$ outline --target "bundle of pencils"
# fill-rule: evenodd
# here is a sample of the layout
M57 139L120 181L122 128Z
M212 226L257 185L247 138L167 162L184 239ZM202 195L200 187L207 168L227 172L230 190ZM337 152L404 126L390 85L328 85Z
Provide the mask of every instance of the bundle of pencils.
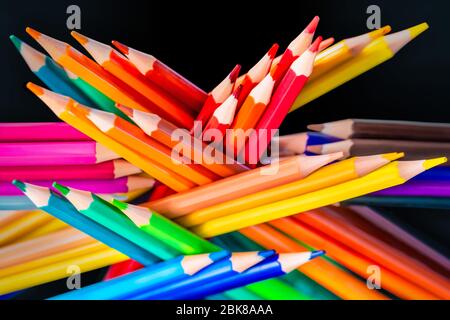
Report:
M332 46L334 39L313 38L320 20L316 16L277 58L277 43L245 74L239 77L240 65L236 66L221 83L208 93L199 88L153 56L113 41L114 48L73 31L73 36L90 55L92 59L67 44L30 28L26 31L46 50L48 57L15 37L10 37L31 70L49 89L31 82L26 85L64 124L46 124L66 131L59 133L43 128L40 139L28 133L30 129L6 127L0 155L0 165L13 169L0 172L0 187L5 196L14 198L23 192L33 205L74 228L50 229L17 243L11 236L0 250L0 294L5 294L66 277L66 265L78 265L83 272L120 262L110 273L111 278L126 273L130 274L59 296L54 299L190 299L210 297L221 292L228 298L299 299L365 299L387 299L385 294L364 289L359 278L336 266L335 261L360 275L367 262L381 263L388 277L390 294L403 298L448 298L447 282L442 275L404 257L404 253L392 250L388 253L402 257L398 262L378 254L385 248L373 233L372 220L349 232L342 226L351 223L333 215L333 228L319 219L306 221L311 211L377 192L386 192L445 162L446 158L435 144L446 144L440 140L428 142L435 153L418 153L419 159L396 161L412 148L397 143L394 150L371 149L366 153L342 160L350 152L345 149L311 156L325 144L342 145L348 138L324 130L320 133L301 133L277 138L277 131L289 113L389 59L404 46L429 27L426 23L389 35L390 26L363 35L346 39ZM137 206L126 202L131 198L117 195L131 190L112 191L132 179L159 184L149 201L140 201ZM312 235L305 240L296 239L299 226L309 223L336 239L330 244L327 237ZM303 267L288 280L274 279L323 254L322 245L334 252L330 257L316 259ZM279 230L262 241L255 230ZM417 279L398 279L398 272L404 272ZM80 177L89 177L95 187L89 186ZM115 171L118 161L128 168ZM227 248L231 240L241 249ZM129 177L142 171L147 176ZM427 255L426 259L436 259L436 253ZM272 156L264 166L268 150ZM214 243L204 239L214 237Z
M154 179L140 175L142 170L122 159L116 154L65 123L61 122L47 123L0 123L0 210L24 210L35 208L10 182L15 179L23 179L42 186L51 186L51 179L57 179L71 186L104 194L114 195L122 199L130 199L150 190L154 184Z

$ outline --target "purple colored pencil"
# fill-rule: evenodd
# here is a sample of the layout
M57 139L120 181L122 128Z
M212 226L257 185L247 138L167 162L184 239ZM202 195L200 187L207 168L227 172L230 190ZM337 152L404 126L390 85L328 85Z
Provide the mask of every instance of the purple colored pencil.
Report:
M36 123L0 123L0 142L5 142L48 141L91 141L93 140L64 122L38 122Z
M446 181L410 181L406 183L398 186L397 186L382 190L372 194L372 195L377 196L419 196L442 197L450 197L450 183Z
M139 189L150 188L154 185L154 180L150 178L135 176L130 176L109 180L66 180L68 181L61 180L57 182L76 189L78 189L102 194L125 193ZM14 196L23 195L23 192L11 183L9 182L0 182L0 196ZM33 181L33 184L44 187L52 187L53 180L51 181Z

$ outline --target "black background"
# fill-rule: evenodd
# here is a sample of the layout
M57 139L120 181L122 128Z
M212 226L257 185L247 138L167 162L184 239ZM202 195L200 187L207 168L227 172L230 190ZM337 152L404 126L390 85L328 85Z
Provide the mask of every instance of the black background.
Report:
M304 131L306 124L343 119L350 117L450 122L449 79L450 64L449 23L450 1L374 1L343 0L275 1L140 1L134 0L84 1L0 1L0 62L2 66L0 80L0 122L53 121L57 120L47 108L24 87L27 81L37 81L7 38L11 33L37 48L42 49L23 31L27 25L78 47L66 27L66 8L73 3L81 7L81 33L105 43L115 39L154 55L203 88L208 91L221 81L236 63L240 63L245 71L259 60L273 42L278 42L282 49L301 31L314 15L319 15L321 20L317 34L334 37L338 40L366 32L367 7L371 4L380 5L382 25L389 24L397 31L425 21L431 25L430 29L408 45L389 61L289 115L281 129L283 133ZM421 230L436 241L439 247L448 254L450 216L444 211L394 209L396 217Z

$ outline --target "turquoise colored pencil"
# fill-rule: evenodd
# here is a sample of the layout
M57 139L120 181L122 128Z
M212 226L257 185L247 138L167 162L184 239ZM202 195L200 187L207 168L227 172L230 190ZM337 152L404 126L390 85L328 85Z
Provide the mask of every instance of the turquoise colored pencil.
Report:
M89 99L74 85L65 71L65 70L56 63L49 57L33 48L15 36L11 34L10 39L25 61L32 72L46 85L53 91L71 97L81 103L86 105L93 106L93 102Z
M120 277L111 280L98 283L54 297L50 300L112 300L125 299L128 297L140 294L153 288L166 286L171 283L175 283L183 280L189 278L204 268L231 255L226 251L213 252L215 253L186 256L180 256L142 269Z
M41 187L15 180L12 183L19 188L38 208L46 212L68 224L93 237L111 247L123 253L133 259L144 265L150 265L160 260L152 254L112 231L99 224L78 212L74 206L68 201L49 189L50 188Z

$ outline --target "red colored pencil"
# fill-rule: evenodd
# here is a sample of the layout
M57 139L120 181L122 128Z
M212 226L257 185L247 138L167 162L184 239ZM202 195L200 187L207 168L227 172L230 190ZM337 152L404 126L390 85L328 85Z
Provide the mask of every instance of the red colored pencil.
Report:
M254 159L255 155L259 158L269 145L274 135L274 129L278 129L284 119L288 113L292 105L306 83L313 70L313 66L322 38L318 37L310 47L299 57L294 61L274 93L271 101L267 107L256 128L256 135L252 137L253 139L257 136L259 150L251 150L248 143L246 147L246 159L252 163L257 163Z
M216 87L210 92L199 114L196 119L200 124L205 125L209 120L212 115L217 108L229 97L233 90L235 82L238 76L241 67L240 65L236 65L227 77ZM196 133L195 128L194 127L191 133Z
M133 63L139 71L155 84L165 90L179 100L187 104L191 108L196 111L200 111L201 108L208 96L207 93L185 78L169 67L153 56L129 47L117 41L112 41L112 44L120 51L127 56L131 63Z
M267 53L263 56L259 62L248 71L245 75L243 80L241 84L242 86L242 90L238 100L237 112L251 91L258 83L262 81L269 71L273 60L279 47L279 44L273 44Z

